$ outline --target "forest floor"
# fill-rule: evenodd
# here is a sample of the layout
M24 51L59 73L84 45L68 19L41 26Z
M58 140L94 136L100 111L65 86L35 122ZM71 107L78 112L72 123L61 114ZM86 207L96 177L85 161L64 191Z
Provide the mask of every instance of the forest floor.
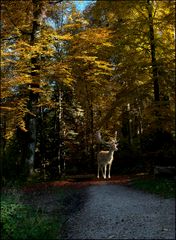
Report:
M145 179L149 177L141 173L141 175L121 176L117 176L113 177L109 180L97 179L91 175L87 175L69 176L66 180L31 184L23 188L23 202L35 208L39 212L49 215L60 216L60 226L57 239L108 239L112 238L117 239L174 239L175 235L175 202L173 198L165 198L138 190L132 187L132 182L137 179Z

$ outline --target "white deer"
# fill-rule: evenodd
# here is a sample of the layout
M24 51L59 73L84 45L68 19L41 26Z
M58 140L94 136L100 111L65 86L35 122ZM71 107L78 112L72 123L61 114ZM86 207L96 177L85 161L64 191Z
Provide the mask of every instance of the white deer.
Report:
M109 147L109 151L100 151L97 156L98 169L97 178L99 178L99 172L101 169L103 177L105 180L106 178L107 166L108 168L108 178L111 178L110 171L111 173L111 168L114 157L114 151L116 151L118 150L117 145L119 144L114 141L110 142L112 143L107 143L102 140L99 132L97 132L97 139L99 142L107 144Z

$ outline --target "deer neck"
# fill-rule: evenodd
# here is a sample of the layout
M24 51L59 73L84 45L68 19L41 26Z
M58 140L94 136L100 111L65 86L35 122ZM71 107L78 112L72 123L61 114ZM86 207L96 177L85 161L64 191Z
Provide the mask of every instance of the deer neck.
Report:
M110 149L109 151L109 155L112 156L114 155L114 150Z

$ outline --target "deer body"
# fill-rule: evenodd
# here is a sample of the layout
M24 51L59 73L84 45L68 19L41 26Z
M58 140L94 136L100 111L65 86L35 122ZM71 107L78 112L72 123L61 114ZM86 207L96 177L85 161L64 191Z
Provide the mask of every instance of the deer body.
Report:
M109 151L100 151L97 156L98 169L97 178L99 178L99 172L101 169L104 180L105 178L106 180L106 175L107 167L108 165L108 178L111 178L110 174L112 162L113 162L114 155L114 151L115 151L119 150L117 148L117 144L113 143L110 146L110 147Z

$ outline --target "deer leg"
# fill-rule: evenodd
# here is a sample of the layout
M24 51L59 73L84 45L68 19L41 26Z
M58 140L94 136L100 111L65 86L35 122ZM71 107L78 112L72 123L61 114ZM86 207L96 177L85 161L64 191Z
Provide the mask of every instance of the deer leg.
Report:
M102 177L103 176L104 178L103 166L101 166Z
M99 172L100 168L98 163L98 169L97 178L99 178Z
M110 174L111 168L111 164L109 164L109 169L108 178L111 178Z
M103 178L106 179L106 175L107 165L105 165L104 168L104 173Z

